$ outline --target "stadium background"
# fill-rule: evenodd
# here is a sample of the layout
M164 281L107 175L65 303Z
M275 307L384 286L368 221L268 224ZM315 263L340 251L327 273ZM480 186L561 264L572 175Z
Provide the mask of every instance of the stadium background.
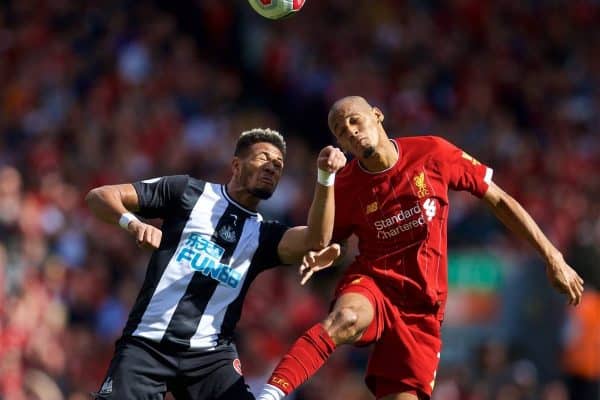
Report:
M303 11L291 19L275 22L260 19L242 0L126 1L12 0L0 6L0 400L82 400L100 384L117 338L139 287L148 257L123 231L92 219L81 198L94 186L176 173L227 181L234 140L241 130L260 125L280 129L288 139L289 153L285 173L276 195L261 208L264 214L296 225L304 222L314 183L314 158L319 148L331 140L326 125L327 105L340 96L360 93L386 112L386 128L393 135L441 134L495 169L495 180L521 201L588 283L582 306L569 310L563 298L549 289L541 260L531 249L510 237L476 199L460 194L452 194L453 211L449 224L451 294L444 329L445 345L434 398L446 400L597 400L600 375L600 134L600 3L596 0L528 0L378 1L309 0ZM299 333L325 315L337 270L319 275L307 288L300 288L294 267L268 272L253 285L239 329L239 344L245 376L254 389L261 386L274 364ZM316 377L298 391L294 399L369 400L361 377L368 353L350 348L339 351Z

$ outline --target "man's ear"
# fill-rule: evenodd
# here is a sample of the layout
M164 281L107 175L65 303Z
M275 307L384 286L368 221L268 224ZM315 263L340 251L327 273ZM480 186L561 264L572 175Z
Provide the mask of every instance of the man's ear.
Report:
M383 123L384 119L384 115L382 111L378 108L377 107L373 107L373 112L375 115L379 123Z
M231 163L232 175L235 176L239 176L241 171L241 161L239 157L235 156L232 160Z

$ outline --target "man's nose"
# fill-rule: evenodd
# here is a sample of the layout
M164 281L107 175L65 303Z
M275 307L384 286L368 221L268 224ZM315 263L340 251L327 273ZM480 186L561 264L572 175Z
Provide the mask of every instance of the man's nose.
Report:
M356 136L358 132L357 131L351 124L347 122L345 125L345 129L349 136Z
M274 173L275 173L276 169L273 163L271 162L269 162L264 165L264 169L269 172Z

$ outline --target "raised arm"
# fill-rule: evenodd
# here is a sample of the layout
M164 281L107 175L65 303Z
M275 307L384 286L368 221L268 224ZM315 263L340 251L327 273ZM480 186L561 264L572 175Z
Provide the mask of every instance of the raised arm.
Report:
M137 193L132 184L120 184L103 186L92 189L85 197L86 203L94 215L101 220L110 224L119 225L135 237L138 246L142 247L155 249L159 247L162 236L162 232L154 226L142 222L130 213L139 211L139 201Z
M562 254L549 240L526 210L512 197L491 181L488 189L483 198L491 208L498 219L513 232L530 242L546 262L546 272L553 286L558 290L568 296L570 304L575 305L580 303L583 292L583 280L565 261Z
M318 171L318 181L315 186L313 200L309 212L307 226L299 226L288 229L283 236L278 247L278 252L281 260L287 264L297 263L301 261L305 253L310 250L320 250L329 244L332 236L334 221L334 174L346 164L346 158L340 150L331 146L327 146L320 151L317 162Z

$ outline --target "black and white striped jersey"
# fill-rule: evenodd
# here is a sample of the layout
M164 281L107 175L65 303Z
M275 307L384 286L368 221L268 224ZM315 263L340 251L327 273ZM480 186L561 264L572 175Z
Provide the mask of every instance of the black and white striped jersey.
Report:
M138 195L140 210L137 214L143 217L163 219L161 245L153 254L149 262L144 282L124 330L124 336L130 335L143 337L179 349L209 349L215 347L220 338L230 338L240 317L244 298L252 281L262 270L282 264L276 249L287 227L275 221L264 222L260 214L246 209L228 196L225 185L206 182L183 175L177 175L136 182L133 185Z

